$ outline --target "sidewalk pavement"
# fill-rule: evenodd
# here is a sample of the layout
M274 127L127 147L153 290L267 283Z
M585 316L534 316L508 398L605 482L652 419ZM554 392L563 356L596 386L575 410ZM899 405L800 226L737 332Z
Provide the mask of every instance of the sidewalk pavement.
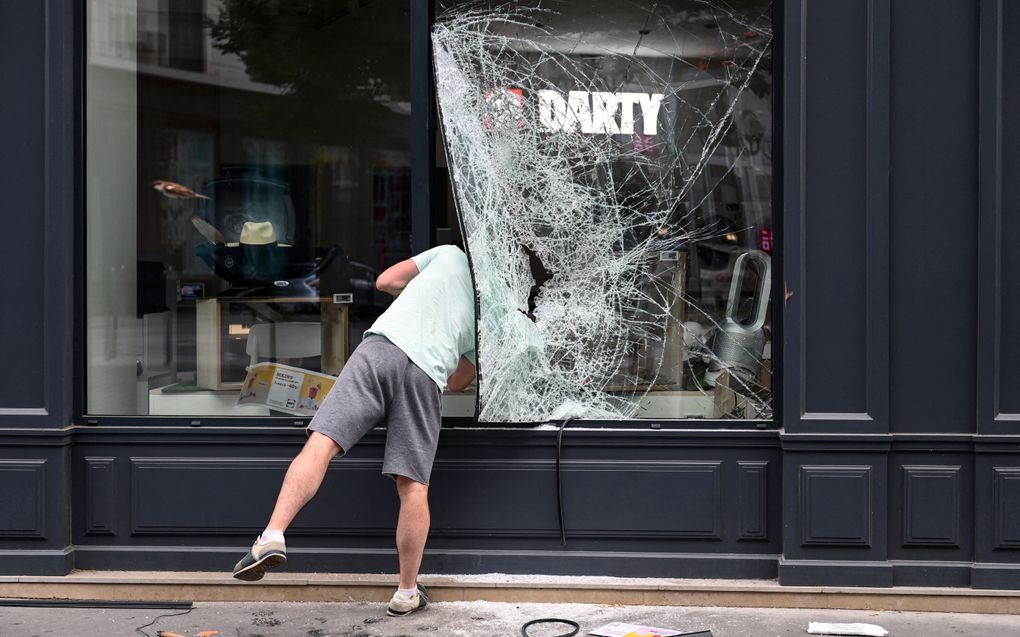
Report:
M91 637L156 635L158 629L190 637L202 631L219 631L221 637L519 637L522 624L533 618L554 617L573 619L581 624L582 634L615 620L688 631L711 630L715 637L781 637L806 635L808 621L875 623L889 630L889 637L1001 637L1020 635L1020 616L913 612L788 609L714 608L475 602L432 603L427 609L404 618L387 618L383 603L228 603L200 602L190 612L177 610L56 608L0 606L0 637ZM565 625L535 627L529 630L530 637L549 637L567 632ZM185 613L161 618L142 632L134 630L162 614Z

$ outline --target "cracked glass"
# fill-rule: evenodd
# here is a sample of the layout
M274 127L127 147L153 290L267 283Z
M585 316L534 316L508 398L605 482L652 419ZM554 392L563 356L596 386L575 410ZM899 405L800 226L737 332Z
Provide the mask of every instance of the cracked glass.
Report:
M478 300L478 419L483 422L542 422L561 419L772 419L772 107L772 5L764 0L729 2L689 0L641 3L599 0L591 2L447 3L441 5L432 30L435 80L454 220L468 250Z

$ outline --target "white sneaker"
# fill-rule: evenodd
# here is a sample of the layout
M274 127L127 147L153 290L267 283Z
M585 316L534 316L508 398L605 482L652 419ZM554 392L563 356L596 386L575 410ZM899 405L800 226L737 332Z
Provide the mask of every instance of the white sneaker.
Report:
M426 607L428 603L428 595L427 590L422 584L417 584L417 590L413 595L409 595L402 593L398 590L393 596L390 602L386 613L391 616L404 616Z
M286 547L283 539L272 540L262 545L257 537L252 549L234 566L233 577L245 581L256 581L262 579L266 571L276 567L286 562Z

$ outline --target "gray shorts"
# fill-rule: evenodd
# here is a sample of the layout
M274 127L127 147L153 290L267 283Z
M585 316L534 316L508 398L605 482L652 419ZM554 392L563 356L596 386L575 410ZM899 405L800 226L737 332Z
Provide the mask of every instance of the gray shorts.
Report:
M308 427L309 432L317 431L334 440L341 448L341 455L345 454L372 428L385 424L387 432L382 472L392 478L401 475L428 485L441 426L441 395L437 384L386 338L378 335L368 335L354 351Z

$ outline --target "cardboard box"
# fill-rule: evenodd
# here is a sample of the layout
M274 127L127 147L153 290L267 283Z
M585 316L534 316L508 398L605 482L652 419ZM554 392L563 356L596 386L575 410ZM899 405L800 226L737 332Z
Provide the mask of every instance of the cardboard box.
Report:
M317 412L324 398L336 381L335 377L312 371L271 362L263 362L249 367L237 401L238 405L251 404L264 405L274 410L281 411L299 416L311 417Z

